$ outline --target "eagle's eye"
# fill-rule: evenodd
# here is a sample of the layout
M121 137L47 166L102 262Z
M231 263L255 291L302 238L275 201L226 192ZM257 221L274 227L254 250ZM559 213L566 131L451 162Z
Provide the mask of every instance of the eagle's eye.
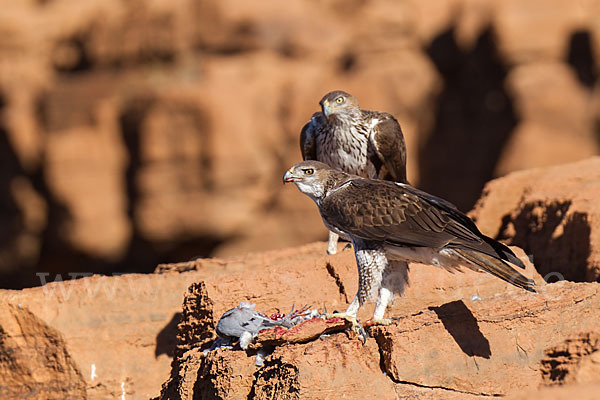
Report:
M314 173L314 169L310 168L304 170L305 175L313 175Z
M344 101L344 97L341 96L339 97L335 100L337 104L342 104Z

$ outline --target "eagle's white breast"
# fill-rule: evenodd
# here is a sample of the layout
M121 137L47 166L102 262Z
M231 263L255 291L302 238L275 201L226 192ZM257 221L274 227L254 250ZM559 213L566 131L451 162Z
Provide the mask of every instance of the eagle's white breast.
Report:
M358 124L351 124L341 123L320 132L317 137L317 159L333 167L348 173L371 178L378 176L374 166L369 160L368 155L368 148L369 132L359 130Z

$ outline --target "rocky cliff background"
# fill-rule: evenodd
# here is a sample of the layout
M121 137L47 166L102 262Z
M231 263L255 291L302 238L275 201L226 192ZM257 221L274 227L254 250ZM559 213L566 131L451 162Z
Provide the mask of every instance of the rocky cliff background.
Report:
M410 284L402 298L392 302L385 315L396 319L390 326L366 326L370 337L364 342L351 332L323 331L342 320L313 319L286 331L262 330L246 352L237 347L210 350L218 321L225 311L246 300L267 314L288 312L293 305L311 304L321 310L344 310L357 290L358 280L353 251L341 251L332 256L325 255L326 242L221 258L202 258L186 262L159 265L153 273L87 277L20 290L0 290L0 398L8 400L121 399L131 400L252 399L444 399L467 400L505 396L515 399L597 400L600 387L600 282L600 241L600 157L591 157L583 161L517 172L487 183L472 213L481 229L498 233L506 243L520 245L512 248L526 265L524 273L534 279L539 293L526 292L492 276L468 270L454 275L433 266L410 264ZM357 316L363 323L372 315L374 303L362 306ZM265 349L263 365L256 365L257 347Z
M409 150L409 180L421 188L451 200L466 212L475 204L486 181L512 171L579 160L600 153L600 1L520 0L348 0L265 2L169 0L1 0L0 15L0 286L10 288L40 285L39 271L48 281L72 272L148 272L160 262L186 261L199 256L224 256L301 244L327 237L313 204L293 188L281 188L281 173L300 158L298 139L300 129L317 107L319 98L330 89L343 89L357 96L363 108L389 111L402 123ZM506 223L485 233L507 237Z

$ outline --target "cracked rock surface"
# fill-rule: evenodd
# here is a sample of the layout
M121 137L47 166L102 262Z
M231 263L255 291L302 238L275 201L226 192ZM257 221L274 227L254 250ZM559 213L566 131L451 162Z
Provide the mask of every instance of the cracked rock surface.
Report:
M552 167L532 169L513 173L501 178L488 182L480 199L471 213L481 231L489 236L504 240L510 244L521 247L528 254L532 256L538 271L544 276L556 278L561 277L573 281L600 281L600 204L597 200L600 193L600 157L593 157L579 162Z
M546 285L527 262L528 272L538 283L540 294L524 292L490 276L469 271L453 274L425 265L411 265L411 285L403 299L397 299L387 313L399 319L391 326L371 326L365 346L351 334L339 332L304 343L285 343L274 348L261 367L254 366L255 350L243 351L238 348L217 350L202 354L210 344L206 332L196 332L197 342L190 344L189 326L203 326L212 331L221 313L243 300L255 301L259 310L287 310L292 303L343 309L347 302L339 286L351 294L357 288L353 254L348 250L333 256L325 256L325 243L316 243L293 250L294 257L281 257L281 253L275 252L252 256L243 261L250 269L230 272L226 275L207 273L202 281L191 286L184 303L187 308L190 298L202 300L195 302L196 311L183 319L179 326L181 357L174 360L171 376L163 386L160 399L239 399L403 398L407 397L463 399L511 395L561 383L587 383L600 380L594 364L600 329L600 285L596 283L576 283L564 281ZM548 380L554 368L572 376L559 382ZM189 266L176 264L161 267L163 271L189 270ZM359 312L359 319L366 320L373 309L367 306ZM203 260L194 267L201 271L213 261ZM556 366L552 356L561 353L562 366ZM518 256L526 260L524 253L515 247ZM572 349L570 353L560 352L563 347Z
M184 399L356 399L373 398L466 399L500 396L516 399L597 399L600 376L600 283L567 281L545 284L522 250L512 247L538 285L539 294L525 292L491 276L470 271L451 274L432 266L410 265L410 284L403 298L395 300L385 316L397 318L393 325L369 328L370 337L364 345L350 333L340 332L323 337L313 334L296 344L276 334L277 345L265 355L262 366L255 366L257 350L221 349L204 354L215 338L215 324L224 312L245 300L264 313L280 313L305 305L331 312L344 311L358 287L354 253L339 246L336 256L325 255L326 243L318 242L298 247L220 259L200 259L184 263L159 265L153 275L93 276L24 290L0 290L0 399L9 399ZM572 260L592 260L596 252L598 178L597 158L582 163L512 175L489 184L477 221L485 231L488 221L509 228L514 220L517 233L527 226L532 228L532 244L544 241L533 233L552 231L546 250L574 278L595 270ZM552 193L550 182L558 180L570 205L563 213L529 212L525 200ZM588 213L579 221L589 226L590 236L576 236L569 224L571 212ZM362 307L357 318L364 323L373 313L372 303ZM589 241L590 253L581 255L577 240Z

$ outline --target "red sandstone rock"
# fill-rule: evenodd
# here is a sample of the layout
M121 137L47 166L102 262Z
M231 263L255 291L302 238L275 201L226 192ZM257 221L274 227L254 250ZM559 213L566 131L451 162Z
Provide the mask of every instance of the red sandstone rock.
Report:
M545 383L546 355L552 353L552 347L573 336L581 334L593 337L600 331L599 318L595 315L598 304L598 284L576 284L565 282L547 285L536 275L540 294L531 294L510 286L491 276L470 271L452 274L431 266L411 265L411 285L403 298L397 300L387 313L398 321L387 327L374 326L368 329L371 336L363 347L359 340L340 333L301 344L291 344L281 340L273 353L267 356L262 367L253 367L255 352L236 349L211 351L204 357L199 352L210 343L197 332L196 347L185 346L187 350L174 364L171 379L165 384L160 399L211 398L215 396L227 398L340 398L363 398L369 392L385 397L416 395L426 398L468 398L484 395L504 395L535 388ZM242 298L234 297L227 307L217 306L225 300L222 294L236 291L234 281L219 279L219 290L211 285L211 277L201 283L201 295L190 295L198 316L190 326L213 326L221 313ZM335 271L345 271L354 265L352 258L343 253L332 257L321 257L321 270L327 261ZM573 351L564 358L575 365L588 382L600 377ZM297 259L283 262L277 261L279 273L286 277L289 268L307 263ZM347 291L351 285L355 289L354 277L341 272L339 281ZM267 292L261 296L255 290L252 302L271 297ZM311 292L310 296L328 301L323 292ZM180 337L190 337L185 326L180 324ZM190 270L189 264L172 266L173 270ZM358 314L364 321L369 315L368 306ZM530 276L533 272L523 253L517 252L527 264ZM260 305L262 310L277 305L267 302ZM585 354L594 354L594 341ZM303 291L300 295L302 303L305 299Z
M483 32L490 29L495 40L490 51L507 74L506 83L519 122L495 167L496 173L584 158L599 151L593 125L600 114L598 97L566 61L573 32L598 37L597 3L589 2L465 0L439 1L290 2L244 3L239 2L58 0L50 1L3 1L0 16L0 181L0 269L15 271L36 285L33 269L39 262L55 271L93 268L79 257L113 265L133 251L153 259L188 259L200 253L224 255L304 243L327 235L313 203L292 188L280 189L280 174L298 158L298 132L326 90L342 88L355 94L365 108L387 110L399 118L408 140L410 181L416 183L428 156L421 152L435 122L439 102L452 77L445 83L424 49L437 39L447 39L446 51L456 42L459 57L475 49ZM210 259L159 267L162 275L87 278L25 291L0 291L0 398L147 398L158 394L174 355L171 380L162 395L188 399L193 396L338 398L340 394L364 397L475 398L480 393L511 393L527 388L522 397L577 398L597 393L597 314L597 284L560 283L545 287L537 274L541 295L524 294L491 276L470 272L449 274L429 266L411 266L411 284L404 298L394 303L387 314L401 319L395 326L370 329L374 337L364 347L342 333L304 344L279 346L259 371L250 352L220 350L203 357L201 349L214 338L214 322L222 312L246 299L272 312L307 303L343 311L355 292L357 281L352 251L325 258L323 244L224 259ZM568 166L519 173L491 183L474 213L483 231L524 247L544 275L558 271L570 281L599 279L597 158ZM590 58L600 59L600 47L591 39ZM570 385L537 391L537 386L558 383ZM362 321L372 313L372 305L361 310ZM457 68L470 71L470 58ZM153 262L126 267L149 269Z
M559 61L551 62L534 62L513 68L508 75L506 81L509 90L513 93L521 121L513 132L500 157L495 172L498 177L510 172L535 167L541 167L567 163L600 154L600 143L592 127L594 118L590 105L592 100L589 89L582 86L572 68ZM557 97L555 93L563 93Z
M570 384L575 383L584 384L596 382L600 374L600 332L587 333L580 333L567 338L564 342L546 350L546 355L542 360L542 376L546 385L561 384Z
M568 385L549 388L543 388L539 390L532 390L511 396L507 396L507 399L512 400L545 399L543 400L570 400L574 399L583 400L597 400L600 389L600 383L594 383L592 384L582 384Z
M441 387L465 393L493 395L514 393L520 390L537 387L543 381L541 368L544 354L558 339L582 332L594 334L600 330L599 320L591 315L598 299L598 284L577 285L564 282L545 286L540 295L529 296L525 294L507 296L500 293L492 299L475 302L459 300L428 308L417 315L402 319L397 326L372 328L371 332L382 349L384 369L394 380L411 382L417 385L429 387Z
M270 397L291 393L302 398L333 398L345 394L350 398L362 398L373 392L385 397L413 395L432 399L442 397L461 399L474 397L472 393L505 394L546 384L544 376L551 375L552 354L559 354L564 343L583 343L578 348L567 344L570 353L561 358L559 370L568 372L565 382L594 382L598 379L594 367L598 318L598 284L558 283L544 286L538 274L539 295L523 292L489 275L472 272L450 274L431 266L413 265L410 272L411 284L403 298L396 300L387 315L399 319L393 326L368 328L372 337L364 345L350 334L338 333L304 343L278 345L260 368L254 365L255 351L221 350L202 355L215 337L214 327L221 313L242 301L251 301L267 312L286 311L294 304L312 304L331 311L345 309L357 287L356 267L352 251L345 250L334 256L324 255L325 243L225 259L202 259L192 262L159 266L156 274L84 278L63 284L51 283L41 288L0 292L3 314L0 325L4 334L0 354L1 382L15 382L23 369L46 372L27 379L37 382L57 382L61 395L83 390L89 399L121 396L124 389L127 399L143 399L158 395L160 383L169 377L169 362L173 356L171 374L161 397L172 399L218 396L227 398ZM26 387L30 398L48 398L48 385ZM38 328L14 328L14 315L25 315ZM372 305L362 308L358 318L366 320L372 311ZM44 369L49 356L60 367ZM29 332L30 340L23 343L21 331ZM529 263L527 275L534 274ZM11 392L16 399L22 392Z
M452 72L435 69L433 56L425 51L433 42L457 59L454 67L469 74L473 63L482 63L481 73L494 75L495 68L505 70L497 87L505 88L519 124L501 143L505 148L482 148L486 143L461 146L484 154L482 160L498 159L489 166L473 165L471 178L485 181L491 174L579 159L599 152L593 129L599 114L590 91L593 75L582 82L581 68L594 72L594 65L571 65L566 61L575 31L583 58L600 57L593 39L599 28L595 3L498 1L494 0L412 1L315 2L297 1L241 5L236 1L201 2L160 0L131 2L54 0L50 2L3 2L0 83L2 170L0 186L9 196L0 211L7 230L0 232L0 268L25 278L31 273L20 267L74 268L80 257L99 262L99 270L142 260L187 259L199 255L228 255L295 245L324 238L326 233L312 203L291 188L283 190L278 184L281 173L300 158L297 141L300 128L318 107L318 99L328 90L341 88L355 94L365 108L389 111L400 120L407 138L409 179L416 184L431 162L427 146L449 88L455 84ZM493 32L490 49L477 48L484 33ZM451 108L449 119L460 124L460 113ZM437 133L461 136L461 128ZM476 58L480 51L489 52L488 58ZM466 195L472 202L478 188ZM492 107L486 99L480 107Z
M26 398L47 399L73 399L86 397L86 387L83 376L69 353L67 345L61 332L48 326L34 314L21 304L4 304L0 309L0 398L8 400L17 400Z
M505 177L489 182L472 214L481 230L490 236L505 239L510 243L522 247L527 254L531 254L539 272L553 279L561 276L569 280L578 281L597 281L600 277L600 204L597 200L600 193L600 158L596 157L580 162L543 169L536 169L513 173Z
M170 362L175 350L176 328L185 289L201 276L197 272L184 275L128 275L109 277L96 276L59 283L50 283L43 287L18 291L0 290L0 397L19 399L91 399L120 398L124 392L127 399L146 399L159 393L160 383L168 375Z

